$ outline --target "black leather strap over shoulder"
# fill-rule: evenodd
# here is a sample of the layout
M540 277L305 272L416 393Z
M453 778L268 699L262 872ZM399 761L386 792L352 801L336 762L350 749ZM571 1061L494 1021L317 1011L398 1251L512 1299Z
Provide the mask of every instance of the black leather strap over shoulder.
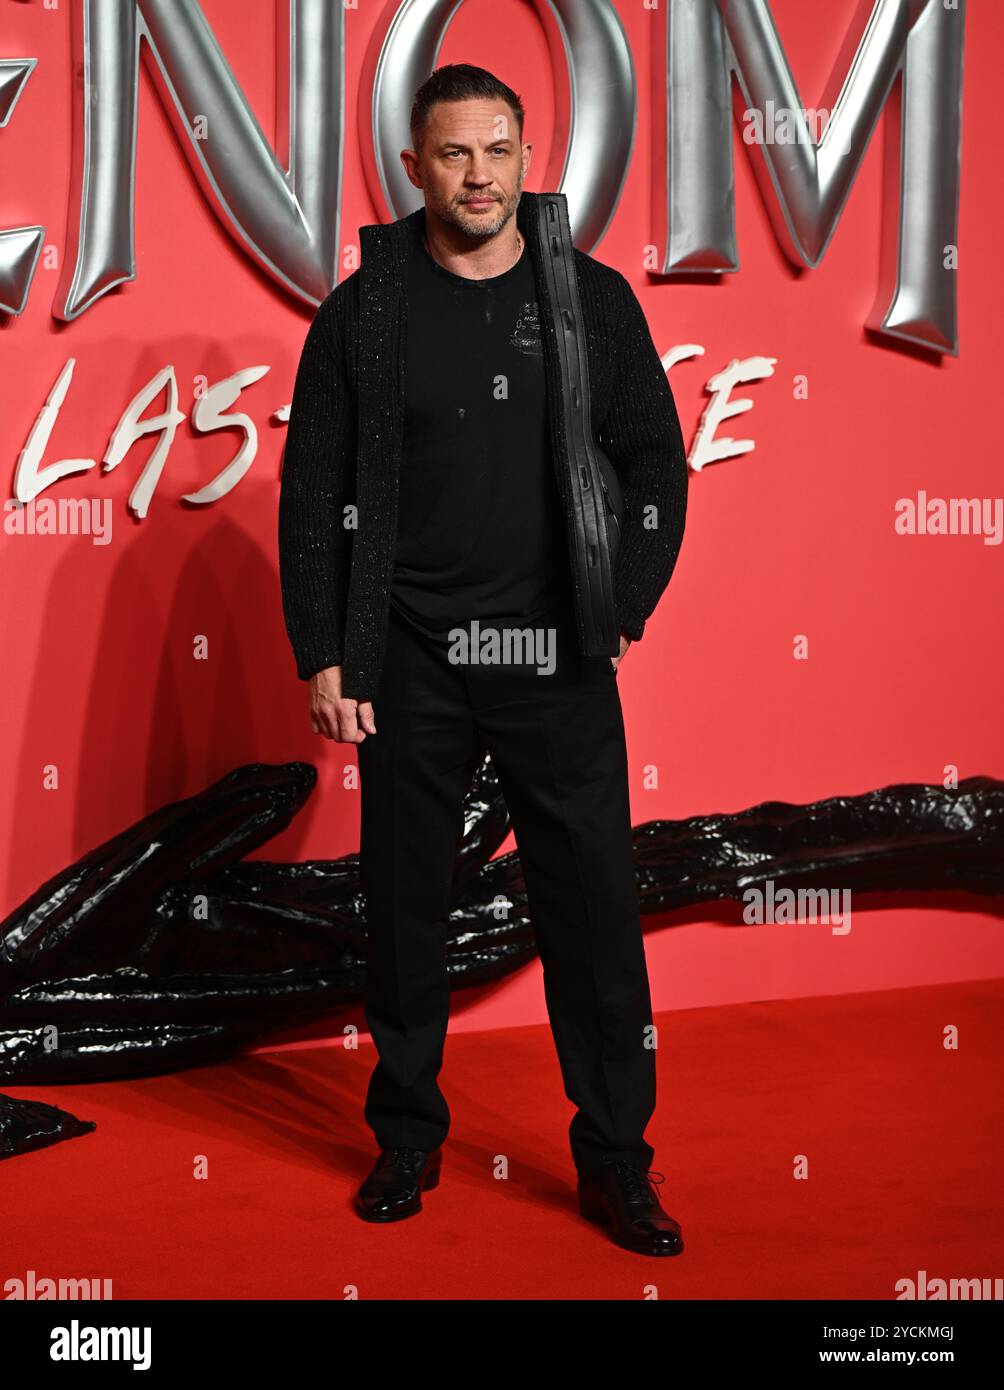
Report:
M566 198L564 194L542 193L537 195L538 230L544 271L553 307L563 384L564 426L570 454L571 488L580 573L585 575L587 623L583 650L590 655L617 655L619 647L613 588L613 571L623 511L622 496L615 471L592 437L588 361Z

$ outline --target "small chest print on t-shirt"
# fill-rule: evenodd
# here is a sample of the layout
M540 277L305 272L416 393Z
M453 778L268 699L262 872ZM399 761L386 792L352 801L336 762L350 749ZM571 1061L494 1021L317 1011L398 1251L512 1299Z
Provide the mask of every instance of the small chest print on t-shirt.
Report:
M528 355L541 355L542 351L538 306L536 302L526 302L523 307L509 340L509 345Z

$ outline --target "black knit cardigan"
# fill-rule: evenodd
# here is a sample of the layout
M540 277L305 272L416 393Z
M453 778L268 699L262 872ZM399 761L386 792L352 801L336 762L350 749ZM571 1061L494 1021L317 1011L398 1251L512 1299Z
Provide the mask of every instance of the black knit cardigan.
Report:
M278 513L278 552L284 619L301 681L327 666L342 666L342 696L364 700L377 695L386 642L397 525L397 496L403 434L406 313L404 286L409 245L422 235L425 214L422 208L393 223L360 227L361 264L322 301L309 327L297 370L285 444ZM624 492L625 516L614 574L615 603L620 630L637 641L672 574L682 542L688 486L685 447L671 390L638 299L624 275L576 248L575 259L586 336L594 436L616 468ZM558 346L544 279L532 192L522 192L516 221L526 240L538 290L552 459L561 458L563 411L550 408L561 388ZM555 470L571 535L571 507L562 468Z

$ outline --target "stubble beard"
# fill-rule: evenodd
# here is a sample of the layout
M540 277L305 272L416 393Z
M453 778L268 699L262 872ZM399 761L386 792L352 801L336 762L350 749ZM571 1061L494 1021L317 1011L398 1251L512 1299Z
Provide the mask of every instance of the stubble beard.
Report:
M521 175L514 191L510 196L501 195L496 216L490 217L485 214L470 214L465 212L462 199L472 196L468 192L449 202L436 201L433 208L442 221L474 240L486 240L499 234L514 215L520 200L523 180Z

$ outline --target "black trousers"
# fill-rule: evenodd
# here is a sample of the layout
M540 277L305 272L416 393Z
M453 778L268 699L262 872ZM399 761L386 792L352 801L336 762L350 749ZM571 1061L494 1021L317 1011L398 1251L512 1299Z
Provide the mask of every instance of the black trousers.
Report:
M566 1095L577 1108L568 1133L577 1171L595 1170L604 1155L627 1155L650 1167L655 1153L642 1136L656 1104L651 1008L632 850L624 728L616 674L609 657L585 658L580 654L568 601L530 626L552 634L553 672L541 675L536 665L480 665L451 663L446 646L424 635L391 609L387 653L374 709L377 732L357 745L361 782L361 877L367 907L368 957L364 1012L379 1055L368 1090L364 1114L381 1149L404 1145L431 1151L446 1139L451 1116L439 1084L449 1012L446 941L451 879L463 827L462 802L486 749L491 753L513 822L544 979L546 1002Z

